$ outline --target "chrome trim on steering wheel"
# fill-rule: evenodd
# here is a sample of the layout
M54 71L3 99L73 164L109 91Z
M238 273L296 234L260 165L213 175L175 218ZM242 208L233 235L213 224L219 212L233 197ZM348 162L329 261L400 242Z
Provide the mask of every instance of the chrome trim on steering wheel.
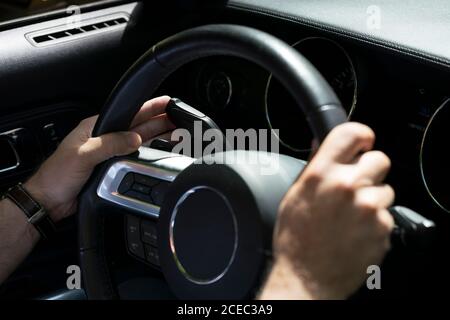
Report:
M176 204L172 213L170 221L169 238L170 248L174 259L179 270L185 278L193 283L200 285L206 285L214 283L220 280L227 273L231 266L235 258L238 245L238 229L237 220L233 209L228 199L221 192L214 188L207 186L197 186L186 191L181 197ZM233 251L231 255L230 259L227 265L221 273L214 277L210 279L199 279L191 275L185 268L179 259L177 255L175 243L174 232L175 221L177 216L178 210L181 204L192 194L197 191L202 189L206 189L214 192L220 196L227 206L229 211L231 214L233 222L233 227L235 232L234 241Z
M177 155L172 157L165 158L148 164L144 164L127 160L119 161L113 164L109 167L97 189L97 195L101 198L108 201L130 210L143 214L148 217L153 218L159 218L160 207L152 204L122 195L118 191L120 184L127 173L131 172L153 177L165 181L172 182L180 172L192 163L194 159Z

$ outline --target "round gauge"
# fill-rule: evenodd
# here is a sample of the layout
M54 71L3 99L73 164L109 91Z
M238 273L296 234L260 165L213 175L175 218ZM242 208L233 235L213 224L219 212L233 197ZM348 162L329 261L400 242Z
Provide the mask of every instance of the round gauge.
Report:
M219 72L212 75L208 81L206 87L207 98L209 103L213 108L218 109L222 109L228 106L230 102L232 95L233 91L232 84L231 80L227 74L223 72Z
M350 117L356 104L357 88L356 72L349 56L343 48L333 41L323 38L307 38L292 45L298 51L314 65L335 91L347 113ZM292 97L279 81L270 76L267 84L265 101L266 115L269 126L272 130L278 129L278 133L274 132L279 137L280 144L295 152L306 152L310 151L313 136L303 113Z
M431 118L428 124L423 137L420 154L420 164L422 179L429 194L436 204L444 210L450 213L450 190L449 186L450 176L450 153L448 149L448 138L450 135L450 100L447 100L442 106L438 108Z

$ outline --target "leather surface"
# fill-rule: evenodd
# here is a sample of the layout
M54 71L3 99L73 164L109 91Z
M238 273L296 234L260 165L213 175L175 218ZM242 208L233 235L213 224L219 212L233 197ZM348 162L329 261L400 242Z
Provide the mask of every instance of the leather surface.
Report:
M318 1L306 0L229 0L226 5L229 8L252 11L260 14L277 16L295 22L340 34L384 47L439 64L450 66L450 8L448 0L406 0L402 1L382 0L377 1L367 0L322 0Z
M100 300L109 300L117 298L117 294L114 289L106 260L104 249L105 249L104 242L104 222L105 216L101 213L106 212L103 201L96 194L97 187L106 170L113 159L105 163L101 168L97 167L90 179L83 189L82 193L79 199L78 215L79 231L80 264L83 276L83 287L89 299Z

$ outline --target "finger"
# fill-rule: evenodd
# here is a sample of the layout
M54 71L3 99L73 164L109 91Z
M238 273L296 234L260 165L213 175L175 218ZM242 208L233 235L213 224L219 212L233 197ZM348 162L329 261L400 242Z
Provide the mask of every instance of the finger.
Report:
M171 123L166 114L161 114L163 115L156 116L145 122L131 129L131 131L138 133L141 137L143 141L147 141L156 136L171 130L175 129L175 126Z
M131 127L135 127L135 126L139 125L155 116L159 115L164 113L167 105L170 99L170 96L163 96L154 98L144 103L140 110L136 115L133 120Z
M362 188L357 191L355 197L355 202L356 206L361 208L371 210L384 209L390 207L394 201L395 197L395 193L391 186L384 184L386 185L375 186Z
M78 124L77 129L79 130L73 130L77 132L78 132L78 137L79 135L81 141L86 141L91 137L93 129L98 118L98 114L84 119Z
M85 128L93 128L98 118L98 115L96 115L84 119L80 122L79 126Z
M378 219L381 224L381 225L389 234L393 229L395 224L394 219L391 213L387 210L381 210L379 211L378 212Z
M97 137L91 138L79 149L83 156L82 159L86 159L86 163L90 166L94 166L112 157L129 154L137 150L140 146L142 141L140 136L134 132L114 132Z
M390 169L391 165L390 159L381 151L370 151L361 155L358 160L354 167L355 169L356 180L363 186L367 186L380 184L384 180Z
M349 163L362 152L372 149L375 139L375 134L368 126L354 122L349 122L340 125L333 129L325 139L315 156L325 159L342 163Z

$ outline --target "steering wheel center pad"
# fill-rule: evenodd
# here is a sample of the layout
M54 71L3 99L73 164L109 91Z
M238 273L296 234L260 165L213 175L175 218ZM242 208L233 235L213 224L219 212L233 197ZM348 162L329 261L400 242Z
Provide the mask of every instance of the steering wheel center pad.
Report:
M272 248L271 243L273 226L275 222L278 206L287 189L295 180L304 167L305 162L283 155L253 151L231 151L223 154L219 153L205 157L182 171L174 181L161 209L158 225L158 245L160 256L161 267L171 288L178 297L194 299L238 299L251 297L253 293L250 289L256 288L265 265L265 261ZM272 174L262 171L259 163L251 163L248 158L252 156L275 170ZM198 199L184 206L186 195L196 190L200 191ZM204 277L193 277L191 273L202 274ZM184 219L178 221L179 215L185 215ZM176 230L178 223L182 223L180 230ZM199 244L199 241L207 241L209 244ZM183 252L184 256L180 258L178 252ZM172 232L173 226L178 234ZM173 225L175 215L177 222ZM233 162L226 160L232 158Z
M206 186L195 186L184 193L179 199L172 211L169 229L169 242L172 255L179 269L187 279L194 283L202 285L214 283L224 276L233 262L238 244L237 219L231 204L225 195L219 190Z

